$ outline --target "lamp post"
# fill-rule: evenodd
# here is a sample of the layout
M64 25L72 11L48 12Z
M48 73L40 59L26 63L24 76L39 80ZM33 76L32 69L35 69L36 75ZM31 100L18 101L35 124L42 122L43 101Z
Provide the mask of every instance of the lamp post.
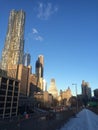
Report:
M78 112L78 103L77 90L77 84L75 83L73 84L71 84L75 86L76 96L76 109Z

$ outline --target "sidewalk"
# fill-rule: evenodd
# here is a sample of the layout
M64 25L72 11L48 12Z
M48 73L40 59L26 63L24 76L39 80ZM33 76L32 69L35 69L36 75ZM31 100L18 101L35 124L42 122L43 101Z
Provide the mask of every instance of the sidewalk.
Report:
M60 130L98 130L98 115L97 115L91 111L87 109L84 109L76 115L76 118L72 118L68 123L63 126L62 127Z

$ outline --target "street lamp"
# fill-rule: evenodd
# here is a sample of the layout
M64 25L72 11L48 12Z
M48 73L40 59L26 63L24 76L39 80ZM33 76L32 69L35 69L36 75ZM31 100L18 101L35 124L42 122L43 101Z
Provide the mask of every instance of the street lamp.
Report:
M76 96L76 109L78 112L78 102L77 91L77 84L75 83L76 84L71 84L75 86Z

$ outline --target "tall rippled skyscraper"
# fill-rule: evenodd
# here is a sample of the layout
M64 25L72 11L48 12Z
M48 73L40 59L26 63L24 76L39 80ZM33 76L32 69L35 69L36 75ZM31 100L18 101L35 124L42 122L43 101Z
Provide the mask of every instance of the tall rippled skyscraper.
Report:
M10 13L8 25L7 35L6 36L4 48L2 52L1 63L1 67L3 70L7 70L8 65L14 65L21 64L23 63L24 47L24 29L25 19L25 15L24 11L20 10L18 11L14 10L13 9Z

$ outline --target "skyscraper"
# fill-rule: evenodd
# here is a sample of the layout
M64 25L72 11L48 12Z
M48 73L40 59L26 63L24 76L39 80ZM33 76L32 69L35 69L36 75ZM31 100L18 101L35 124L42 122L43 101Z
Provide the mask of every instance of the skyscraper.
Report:
M29 66L30 64L31 57L29 53L25 53L23 57L23 65L25 66Z
M58 91L56 87L55 79L51 79L50 86L50 87L48 91L49 93L53 95L54 98L58 98Z
M83 79L82 81L81 87L82 89L82 94L84 98L90 99L91 97L91 88L89 87L89 83L84 81Z
M1 63L1 67L3 70L7 70L7 66L9 65L13 65L22 64L23 60L24 48L24 28L25 18L25 14L21 9L20 11L12 10L10 13L8 25L7 35L6 36L4 48L2 54Z
M36 62L36 73L37 77L42 78L43 78L43 74L44 64L44 59L43 55L39 55L38 60Z

